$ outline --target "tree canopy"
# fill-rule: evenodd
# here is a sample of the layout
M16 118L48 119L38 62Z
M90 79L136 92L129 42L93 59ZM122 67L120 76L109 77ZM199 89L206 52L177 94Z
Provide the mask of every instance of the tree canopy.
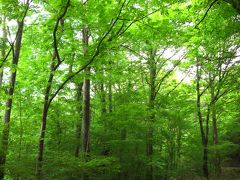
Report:
M151 180L164 179L240 179L240 65L240 0L117 0L0 0L0 46L1 50L0 67L0 116L2 120L0 124L0 179L118 179L122 180L143 179Z

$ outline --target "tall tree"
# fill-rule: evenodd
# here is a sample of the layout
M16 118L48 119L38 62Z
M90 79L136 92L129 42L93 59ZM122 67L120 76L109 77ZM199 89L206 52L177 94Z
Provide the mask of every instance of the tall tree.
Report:
M60 58L59 52L58 50L57 33L59 25L60 22L63 27L63 25L64 19L63 19L66 14L68 9L70 5L70 0L68 0L64 9L64 10L61 15L57 18L53 33L54 43L53 41L54 47L54 51L51 62L50 72L44 97L44 101L42 113L42 117L40 135L38 148L37 167L36 171L38 179L39 178L42 178L42 164L41 164L43 159L44 145L45 135L47 122L47 118L49 107L51 102L50 97L51 90L54 76L54 73L58 68L61 65L62 61Z
M83 113L82 126L82 134L83 150L84 156L85 158L88 152L89 154L90 148L89 150L90 144L89 134L90 122L90 67L87 67L85 70L85 74L83 86L83 108L82 115ZM82 32L83 36L83 52L85 60L87 59L88 55L88 46L89 36L88 32L89 30L87 26L85 27L84 27Z
M12 59L12 66L13 70L10 76L9 82L8 97L6 101L6 107L4 115L4 125L2 133L0 159L0 179L3 179L5 174L4 165L5 167L6 158L8 149L8 145L10 126L11 113L12 109L13 97L15 88L17 71L17 66L18 66L21 48L23 31L24 25L24 21L28 11L30 4L31 0L28 0L25 5L25 11L24 9L23 17L18 20L18 25L14 47Z
M76 83L76 90L77 90L76 94L77 106L76 108L78 115L76 122L76 143L75 152L75 156L78 157L80 152L81 138L81 132L82 116L82 103L83 105L82 101L83 97L82 96L82 91L83 83Z
M197 67L196 74L196 82L197 100L197 110L198 118L200 129L201 136L203 149L203 166L202 164L203 171L205 178L209 179L208 161L208 144L209 126L209 117L210 109L209 105L207 108L207 112L205 122L205 127L206 129L204 130L202 110L201 109L201 97L203 92L200 91L201 72L201 62L198 57L197 59L196 66Z

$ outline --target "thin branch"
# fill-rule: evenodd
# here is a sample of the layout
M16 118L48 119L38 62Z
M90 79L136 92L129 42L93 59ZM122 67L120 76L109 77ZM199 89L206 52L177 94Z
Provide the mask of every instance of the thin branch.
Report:
M13 49L12 46L11 47L6 55L2 61L0 65L0 67L1 69L4 63L7 59Z
M121 26L117 32L116 35L119 35L122 30L124 27L125 23L123 22Z
M144 58L142 59L147 60L147 57L142 56L141 54L136 51L132 49L127 46L123 45L120 46L122 47L128 50L128 51L133 53L141 58Z
M13 56L14 54L14 44L19 34L19 29L18 29L14 40L15 41L10 42L9 43L11 47L8 51L8 52L4 58L3 59L0 65L0 67L1 69L3 65L7 59L11 52L12 50L13 52ZM23 23L29 9L30 3L33 1L31 0L27 0L26 4L27 6L25 10L22 18L20 22L19 20L19 23ZM11 38L11 33L10 32L9 27L7 27L7 29L9 37ZM12 40L10 39L10 41Z
M176 86L167 93L166 96L170 96L168 95L170 94L183 82L191 70L191 68L190 68L185 75L180 81L180 82L177 83Z
M160 10L162 9L160 8L152 12L148 13L148 14L134 20L120 33L116 36L118 37L121 36L123 34L135 23L142 20L155 13L159 11Z
M53 100L69 81L78 74L90 65L95 59L98 55L99 55L101 46L103 42L110 33L117 22L118 21L121 14L124 6L126 2L126 0L122 3L122 6L121 6L117 16L116 18L111 25L109 29L102 37L99 41L94 54L90 60L89 61L89 62L82 66L79 70L67 77L65 81L61 84L51 97L48 102L48 106L50 106L50 105Z
M162 52L158 55L157 60L158 61L162 56L165 52L167 50L168 46L167 46L163 48Z
M81 5L86 5L88 1L89 0L87 0Z
M59 65L61 63L61 61L58 49L57 34L58 27L60 22L66 14L69 6L70 6L70 0L68 0L63 12L58 18L55 25L53 33L54 43L53 42L54 47L54 51L55 51L58 62Z
M31 0L27 0L26 4L27 6L25 10L21 21L19 22L24 22L24 20L26 16L29 9L30 3L33 1Z
M195 27L197 30L199 25L202 21L203 22L207 15L209 11L218 0L214 0L210 5L205 13L203 17L195 26Z
M207 89L208 91L209 85L199 94L200 98L206 91Z
M212 104L219 100L219 99L228 93L233 91L236 89L231 89L229 88L227 89L220 94L219 92L216 96L215 94L213 101L211 101Z
M176 54L180 52L180 50L176 52L174 54L168 58L166 58L163 62L163 64L162 62L158 70L157 71L156 75L158 75L162 68L166 63L168 61L173 58ZM157 61L161 58L159 57L158 57ZM167 48L167 47L166 46L166 48Z
M159 91L161 86L164 81L173 71L181 62L184 58L186 54L184 54L174 65L171 69L167 71L165 75L164 75L156 86L157 90L155 92L155 97Z

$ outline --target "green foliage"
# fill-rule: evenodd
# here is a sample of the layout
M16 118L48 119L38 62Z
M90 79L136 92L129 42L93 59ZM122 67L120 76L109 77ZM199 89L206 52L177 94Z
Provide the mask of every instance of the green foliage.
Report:
M149 0L121 1L109 0L90 0L83 3L78 0L71 0L68 11L60 23L56 33L58 53L62 62L58 68L51 73L54 75L53 82L48 82L52 62L55 66L58 60L53 58L55 53L53 35L57 19L64 9L67 0L56 0L32 1L25 22L19 64L12 65L13 52L11 52L4 63L2 63L17 34L17 21L22 19L26 6L25 1L9 0L0 0L0 10L1 21L0 25L1 73L3 70L3 79L0 83L0 117L4 119L6 98L12 98L13 102L12 108L8 149L3 149L1 143L1 152L8 152L5 167L5 179L36 179L36 162L43 105L46 95L46 87L51 84L50 97L59 90L48 109L47 124L42 165L43 179L80 179L84 176L94 179L104 180L109 179L147 179L148 169L152 168L153 179L197 179L203 176L203 144L199 124L199 115L197 107L196 86L196 61L199 60L201 102L200 107L202 114L203 128L206 133L207 126L206 121L209 115L208 151L210 176L214 176L214 164L218 155L222 165L240 160L239 82L239 45L240 41L239 15L229 2L219 1L210 8L205 17L205 13L212 1L206 0L202 1L173 0L169 1ZM82 151L82 92L79 86L87 76L91 80L90 97L90 151L85 158ZM85 26L89 29L89 45L85 54L83 50L82 31ZM218 143L214 145L212 128L214 109L217 117ZM9 97L7 92L14 85L8 83L10 74L17 72L14 96ZM91 69L89 76L83 70L76 74L89 60L93 60L90 65ZM3 28L8 28L8 37L3 37ZM76 146L80 145L80 152L76 158ZM153 152L149 154L147 147L152 144ZM69 81L60 89L60 86L70 77ZM1 122L0 130L3 131L4 122ZM153 132L149 139L149 130ZM6 24L2 21L6 18Z

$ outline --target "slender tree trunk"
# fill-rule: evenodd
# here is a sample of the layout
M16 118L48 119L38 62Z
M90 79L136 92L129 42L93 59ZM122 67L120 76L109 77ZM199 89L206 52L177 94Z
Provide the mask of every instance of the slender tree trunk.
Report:
M202 141L203 149L203 165L202 165L204 177L205 177L207 180L209 176L208 167L208 126L209 112L209 108L211 107L208 107L208 109L206 121L206 134L205 134L203 126L203 120L201 110L201 101L200 84L201 77L200 68L200 63L198 58L197 61L197 81L196 85L197 97L197 109L198 117L200 128L201 137Z
M54 52L52 58L50 69L50 72L46 88L44 96L44 101L42 113L41 124L40 135L38 148L38 152L36 170L36 177L39 179L43 179L42 174L42 165L43 157L45 136L47 121L48 112L50 104L53 99L50 98L50 95L53 82L54 74L54 73L58 68L61 65L62 61L61 61L58 49L57 33L59 25L60 23L62 28L61 31L63 34L64 23L64 19L63 19L66 14L68 9L70 5L70 0L68 0L66 4L65 8L62 14L57 18L55 26L53 32L53 38ZM54 61L57 60L57 62Z
M203 169L204 177L207 179L209 179L208 164L208 145L206 144L204 144L203 160Z
M240 2L237 0L223 0L225 1L230 4L231 4L233 8L235 8L239 15L240 13Z
M213 142L214 146L218 145L218 134L217 123L216 108L216 104L214 94L214 89L212 89L211 92L211 101L213 102L211 106L212 114L212 122L213 138ZM217 150L215 148L214 153L214 172L217 178L221 173L221 163L220 156Z
M100 86L101 96L101 111L102 115L106 113L107 112L106 105L106 98L105 94L104 85L102 82Z
M3 30L2 28L3 36L3 47L1 51L2 59L4 59L6 55L6 48L5 50L6 46L7 36L6 21L6 19L7 18L3 17ZM3 76L4 70L2 69L4 68L0 69L0 88L1 88L3 81Z
M147 141L146 154L149 159L149 164L147 167L147 180L152 180L153 178L153 169L152 164L153 146L153 124L155 119L155 115L154 110L155 106L156 86L155 87L156 81L156 65L154 57L154 51L151 51L150 57L151 57L148 63L149 65L150 75L149 82L150 80L149 87L150 85L149 106L150 115L149 117L147 133Z
M18 154L19 161L21 159L22 147L23 136L24 132L22 118L22 102L20 98L19 105L19 119L20 127L19 142L19 156Z
M86 161L90 151L90 138L89 134L90 124L90 72L91 68L89 67L87 67L84 72L85 72L85 75L83 83L83 90L82 88L83 94L83 98L82 117L82 148L84 161ZM82 31L83 54L86 63L88 60L88 55L89 35L89 29L87 24L86 24ZM89 178L87 173L83 172L82 176L82 180L88 180ZM84 16L87 16L86 10L84 6L83 12ZM86 2L83 0L82 2L85 7L87 4L87 0Z
M38 149L37 166L37 178L41 179L42 173L42 164L44 148L45 135L47 122L47 118L49 106L49 97L53 80L54 75L53 72L52 68L51 69L51 70L48 81L46 90L45 92L44 101L42 113L41 126L39 142ZM52 62L52 66L53 68L53 65L55 57L53 57Z
M209 75L209 85L211 97L211 115L212 121L213 139L213 143L215 147L218 143L218 133L217 124L216 107L216 101L215 92L214 79L211 74L210 72ZM220 157L218 153L217 149L214 149L214 158L213 162L214 166L214 173L217 178L219 178L220 172L221 174ZM221 66L220 67L221 69Z
M90 118L90 76L90 67L87 67L85 70L85 75L83 87L83 112L82 129L82 133L83 151L84 157L86 157L90 150L89 147L89 136ZM84 57L87 58L88 48L88 27L85 27L82 32L83 34L83 49Z
M108 111L110 114L113 110L112 97L112 79L111 81L112 75L111 77L112 63L110 59L109 64L109 72L110 70L109 77L111 79L109 79L107 87L108 95Z
M108 89L108 99L109 103L108 110L110 114L113 110L112 97L112 84L111 80L109 80Z
M215 146L218 145L218 135L217 122L216 111L215 102L212 106L212 118L213 134L213 142ZM219 154L217 150L216 149L214 153L215 155L214 160L214 164L215 174L217 177L218 178L220 176L221 172L221 159Z
M79 157L80 148L81 142L81 131L82 115L82 91L83 83L81 83L76 86L77 88L77 98L76 96L77 102L77 113L79 117L77 118L76 125L76 144L75 153L75 157Z
M209 179L208 161L208 141L209 127L209 123L210 109L211 103L208 107L207 111L206 120L205 134L205 138L203 142L203 149L204 147L203 156L203 167L204 177L207 179Z
M7 153L8 147L9 132L10 124L10 120L12 108L12 100L15 88L16 78L17 73L17 69L16 69L11 73L10 77L8 95L8 97L6 101L6 108L4 116L4 125L2 135L1 147L0 158L0 179L3 179L5 174L4 169L5 164L6 160ZM20 22L18 22L18 28L16 40L15 47L12 60L12 66L15 68L17 67L19 60L21 46L22 38L24 23L24 17L23 20Z
M2 69L0 73L0 89L2 87L3 79L4 70Z
M215 103L213 103L212 106L212 116L213 130L213 142L216 146L218 143L218 136L217 121L216 110Z
M182 134L182 130L179 126L178 128L177 137L177 148L176 152L177 150L176 154L177 153L176 157L177 155L177 159L176 166L178 169L179 165L181 158L181 144Z
M22 101L20 98L19 103L19 119L20 127L19 142L19 146L18 159L19 163L21 161L22 149L23 133L24 133L22 120ZM21 173L17 173L16 178L18 180L20 179L21 175Z
M85 74L83 86L83 107L82 112L83 116L82 123L82 143L83 157L86 162L87 160L88 154L90 151L90 139L89 135L90 123L90 76L90 67L87 67L85 70ZM88 32L88 28L89 27L85 26L82 32L83 36L83 51L84 57L87 61L88 45L88 39L89 41ZM87 174L85 173L83 173L82 178L82 180L88 180L89 178Z
M82 133L83 151L85 157L90 150L89 147L89 136L90 118L90 82L89 77L85 77L84 81L83 90L83 114L82 129ZM87 68L85 71L85 73L89 74L90 72L90 68Z

